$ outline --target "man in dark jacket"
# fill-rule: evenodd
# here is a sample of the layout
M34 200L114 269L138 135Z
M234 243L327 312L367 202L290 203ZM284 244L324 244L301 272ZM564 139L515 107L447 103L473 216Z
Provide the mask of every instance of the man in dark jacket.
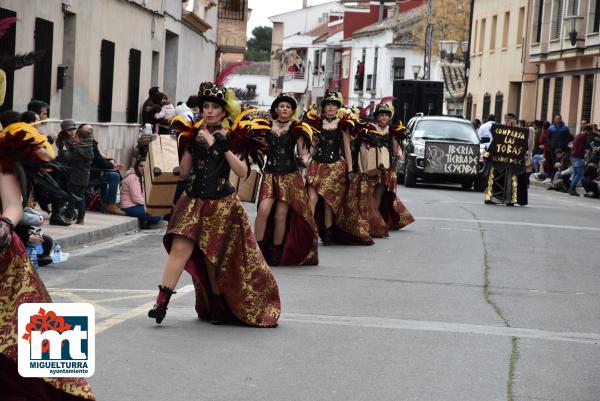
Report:
M74 215L74 208L77 207L78 211L76 224L83 224L85 213L85 194L89 181L91 164L94 157L93 146L93 129L91 125L83 124L78 129L73 145L72 150L65 152L65 158L69 164L70 170L68 180L69 191L74 195L82 199L76 203L70 202L66 214L69 215Z
M154 115L156 112L156 105L153 100L153 97L156 93L160 92L160 88L158 86L154 86L149 89L149 97L144 102L141 109L141 124L143 125L147 123L151 123L154 119ZM161 105L158 105L159 110Z
M93 151L93 159L90 179L95 185L99 185L102 199L101 210L103 212L118 215L125 215L123 211L117 206L116 201L118 189L121 178L118 170L123 168L123 165L111 159L104 157L100 152L98 148L98 142L94 140L92 145Z
M568 127L562 120L562 116L558 113L554 118L554 122L549 128L548 132L547 139L550 145L550 154L552 158L552 165L555 165L556 159L554 158L556 149L562 149L563 153L568 151L568 144L573 140L573 136L572 136Z

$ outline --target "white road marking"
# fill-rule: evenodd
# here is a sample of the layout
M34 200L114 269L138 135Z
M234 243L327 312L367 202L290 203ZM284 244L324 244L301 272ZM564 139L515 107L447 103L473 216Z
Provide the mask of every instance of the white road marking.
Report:
M538 339L539 340L573 342L600 345L600 334L596 333L561 332L521 328L512 328L501 326L480 325L450 322L441 322L383 318L323 315L287 313L279 320L283 322L304 323L356 327L384 329L421 331L500 336Z
M420 220L435 221L463 222L477 224L475 223L504 225L521 226L541 228L566 229L573 230L589 231L600 232L600 227L578 226L564 225L546 224L522 222L510 221L484 220L467 219L449 218L438 217L420 216L415 216L415 220L418 222Z

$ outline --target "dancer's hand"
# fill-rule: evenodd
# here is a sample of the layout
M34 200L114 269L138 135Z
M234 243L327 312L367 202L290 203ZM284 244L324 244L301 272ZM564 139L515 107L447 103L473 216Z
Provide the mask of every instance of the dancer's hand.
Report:
M204 144L208 145L208 147L212 146L214 144L215 140L214 136L205 128L204 127L199 130L197 137L196 135L196 141L202 144Z
M352 171L348 171L350 172L347 172L346 176L346 180L347 184L351 183L353 181L354 177L354 173Z

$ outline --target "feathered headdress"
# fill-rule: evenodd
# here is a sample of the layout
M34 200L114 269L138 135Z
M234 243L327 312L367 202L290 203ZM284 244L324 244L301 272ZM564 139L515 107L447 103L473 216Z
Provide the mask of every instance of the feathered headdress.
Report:
M9 125L0 132L0 169L6 173L14 172L11 163L12 158L10 156L17 152L23 157L30 160L38 160L46 162L54 159L55 153L53 148L48 141L47 137L37 131L34 127L29 124L20 122ZM41 145L43 150L41 154L36 151Z
M381 99L380 103L376 105L376 106L373 114L375 118L378 114L382 113L386 113L390 115L391 118L394 115L395 111L393 104L394 96L389 96L391 97L386 97Z
M233 122L230 129L231 131L228 140L231 151L239 156L250 166L251 161L254 161L262 171L264 161L264 156L267 148L266 139L266 135L271 129L271 124L267 119L260 117L256 117L258 110L254 109L247 109L240 113ZM248 169L248 175L251 170Z
M322 109L327 103L337 104L337 107L342 107L343 103L343 97L340 92L334 92L326 91L324 95L323 100L321 101L321 105Z

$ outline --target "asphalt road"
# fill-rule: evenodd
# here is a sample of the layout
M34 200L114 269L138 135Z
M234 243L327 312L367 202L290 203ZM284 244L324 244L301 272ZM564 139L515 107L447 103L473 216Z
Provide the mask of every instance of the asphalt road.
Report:
M168 400L269 400L276 401L361 400L485 401L528 400L600 401L600 202L532 188L528 208L483 205L482 194L447 187L399 188L399 194L418 221L370 247L320 247L320 265L312 267L274 267L282 298L283 314L278 328L266 329L210 325L196 319L191 281L185 272L163 325L158 326L145 315L153 302L165 259L160 230L137 233L75 252L67 263L39 270L55 301L90 302L96 305L97 333L96 373L90 380L98 400L117 401Z

